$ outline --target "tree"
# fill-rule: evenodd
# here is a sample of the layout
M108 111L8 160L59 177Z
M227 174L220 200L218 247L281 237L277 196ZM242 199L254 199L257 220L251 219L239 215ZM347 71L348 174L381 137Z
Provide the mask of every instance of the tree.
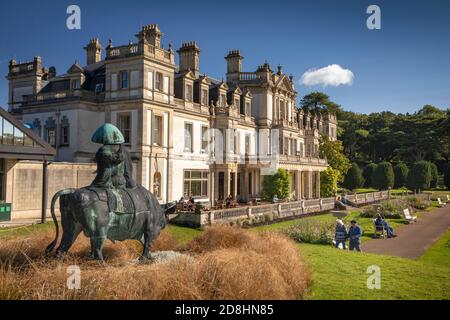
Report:
M342 141L330 141L328 137L325 136L321 138L319 151L321 158L326 158L330 167L334 169L338 172L338 183L342 182L346 174L350 167L350 163L348 159L345 155L343 150Z
M449 188L450 190L450 163L448 163L445 171L444 178L444 183L448 190Z
M397 188L401 188L405 186L406 186L407 179L409 170L405 163L401 162L394 167L394 172L395 180L394 187Z
M289 174L286 170L282 169L278 169L278 171L274 175L270 175L264 176L263 185L263 197L267 200L272 200L275 195L280 199L283 200L289 197L290 187L290 181Z
M411 169L408 174L407 187L412 190L417 191L429 189L431 181L431 167L429 162L425 161L418 161L413 164Z
M372 177L372 181L373 187L378 189L379 190L385 190L393 187L394 186L395 178L393 168L390 162L385 161L378 164L376 169Z
M305 112L307 111L312 113L325 112L329 112L335 114L342 112L341 106L337 104L330 100L329 96L322 92L311 92L303 97L300 102L300 106Z
M364 179L362 175L361 169L359 167L356 163L353 163L347 173L345 177L343 185L347 188L351 190L353 190L362 187L364 183Z
M431 177L430 186L432 188L437 188L439 176L438 168L437 167L435 163L430 162L431 173Z
M334 196L337 192L337 188L338 180L340 173L336 170L330 167L328 167L325 171L321 172L320 177L320 189L321 197L330 197Z
M370 163L364 168L363 172L363 176L365 181L364 186L368 188L371 187L373 187L372 178L373 174L377 167L378 166L374 163Z

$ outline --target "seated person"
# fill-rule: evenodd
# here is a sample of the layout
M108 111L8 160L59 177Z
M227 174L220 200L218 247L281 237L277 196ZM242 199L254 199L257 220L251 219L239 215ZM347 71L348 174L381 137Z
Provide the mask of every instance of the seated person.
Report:
M191 195L187 203L188 206L190 211L193 211L195 208L195 202L193 197Z
M225 201L226 204L226 208L230 208L232 206L232 202L233 198L231 195L228 195Z
M393 229L383 217L379 214L378 214L375 221L375 225L379 227L382 227L386 230L388 238L396 237L396 236Z
M274 203L278 203L279 201L278 197L276 196L278 195L274 195L272 202Z

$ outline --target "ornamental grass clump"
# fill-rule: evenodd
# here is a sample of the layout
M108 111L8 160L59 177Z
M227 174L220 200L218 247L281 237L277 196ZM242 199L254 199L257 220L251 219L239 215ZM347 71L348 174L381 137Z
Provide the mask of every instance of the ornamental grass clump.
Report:
M273 233L262 233L224 226L215 226L208 229L198 237L181 246L166 229L154 244L152 250L174 250L178 254L166 262L142 264L135 263L141 250L137 241L118 242L114 244L108 242L105 248L106 265L89 259L90 241L81 235L63 263L53 256L48 257L44 256L44 248L52 240L53 232L42 232L24 237L2 238L0 242L0 300L21 299L44 300L68 300L73 299L94 300L127 299L150 300L182 300L277 299L303 299L307 293L311 282L311 274L306 266L295 242L282 235ZM73 291L67 285L70 267L80 269L80 288Z

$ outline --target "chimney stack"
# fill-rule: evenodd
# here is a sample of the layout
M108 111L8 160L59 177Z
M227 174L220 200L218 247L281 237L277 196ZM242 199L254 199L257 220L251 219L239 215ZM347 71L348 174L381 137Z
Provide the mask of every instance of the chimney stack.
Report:
M245 58L241 55L239 50L231 50L227 56L225 58L227 62L227 72L228 74L242 72L242 60Z
M98 38L94 38L89 41L88 45L84 48L86 50L87 56L87 65L95 64L96 63L101 61L102 59L102 47L100 43Z
M200 50L195 41L191 42L183 43L180 49L177 51L179 55L179 71L183 72L191 70L194 74L197 79L199 76L199 56Z

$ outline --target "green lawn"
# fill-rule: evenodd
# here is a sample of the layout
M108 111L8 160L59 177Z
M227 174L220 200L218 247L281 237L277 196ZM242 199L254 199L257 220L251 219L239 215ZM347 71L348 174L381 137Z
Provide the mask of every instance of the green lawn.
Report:
M445 256L439 257L439 252L444 251L445 244L438 246L440 242L431 248L429 258L425 256L418 261L372 254L351 252L337 249L322 245L299 244L299 249L313 272L313 283L309 299L433 299L450 299L450 268L448 264L449 253ZM368 290L366 283L368 277L367 268L372 265L379 266L381 271L381 290ZM169 231L183 242L193 238L202 231L179 227L169 226ZM275 231L298 222L298 219L255 228L250 230L260 231L267 230ZM335 220L331 215L318 216L305 218L310 219ZM447 237L447 242L450 238L450 233Z
M434 244L418 259L421 262L428 264L438 265L450 269L450 229Z
M299 244L299 248L308 264L313 272L313 283L309 299L395 299L450 299L450 230L444 237L433 246L417 261L407 259L364 253L358 253L335 249L325 245ZM369 276L367 268L373 265L379 266L381 273L381 290L368 289L366 283ZM356 219L365 230L363 241L371 239L373 229L371 219L359 217L359 211L351 211L346 220ZM266 230L275 231L300 222L296 219L254 228L249 230L262 231ZM169 231L181 239L187 240L202 231L188 231L181 227L169 227ZM302 218L304 219L316 219L326 221L334 221L336 218L329 214ZM389 221L394 228L402 225L404 221L400 219L390 219Z
M372 254L351 252L332 248L328 246L304 244L299 245L307 262L313 271L313 284L310 299L403 299L450 299L450 269L444 266L400 258ZM367 268L372 265L380 266L381 276L381 290L369 290L366 284L368 276Z
M52 229L54 230L54 224L51 220L45 224L37 224L29 226L13 227L0 228L0 239L8 237L24 236L31 235L37 232L41 232L46 231Z
M202 230L198 229L194 229L172 225L167 225L167 230L170 234L174 236L175 240L180 244L184 243L194 238L200 234Z

